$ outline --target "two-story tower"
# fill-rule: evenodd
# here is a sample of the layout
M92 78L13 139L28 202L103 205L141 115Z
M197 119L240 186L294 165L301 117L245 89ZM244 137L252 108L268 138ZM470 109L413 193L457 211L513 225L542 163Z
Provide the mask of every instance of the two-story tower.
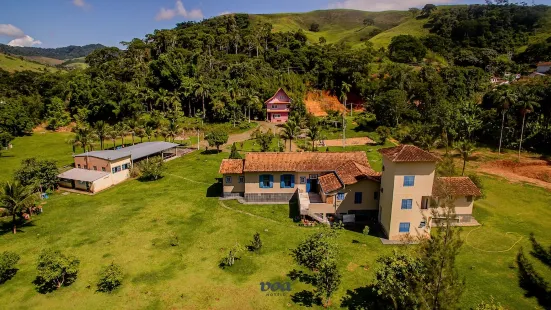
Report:
M380 152L383 156L383 171L381 179L379 210L379 221L389 239L394 240L400 239L405 235L417 236L427 233L426 215L428 214L429 205L433 190L436 163L439 159L430 153L411 145L402 145L392 148L381 149Z
M279 88L275 94L269 99L265 102L267 109L267 121L274 123L284 123L288 121L290 111L290 107L291 99L282 88Z

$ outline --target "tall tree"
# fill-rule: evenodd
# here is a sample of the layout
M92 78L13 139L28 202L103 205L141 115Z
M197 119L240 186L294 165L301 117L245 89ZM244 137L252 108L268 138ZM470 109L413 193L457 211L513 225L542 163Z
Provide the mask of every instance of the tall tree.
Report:
M106 138L108 133L111 129L109 125L105 122L100 120L95 123L94 124L94 131L96 135L99 139L100 141L100 146L103 151L104 148L104 141Z
M475 150L475 146L472 142L465 140L464 140L457 143L455 148L461 157L463 161L462 175L464 175L465 170L468 159Z
M13 182L6 182L4 185L0 194L0 205L7 210L12 217L12 231L14 235L17 231L16 222L16 216L20 214L24 209L34 206L36 199L38 198L36 193L33 192L32 187L28 186L24 186L17 181Z
M497 100L501 111L502 117L500 135L498 151L499 155L501 152L504 126L505 120L505 116L510 107L516 103L517 98L516 94L509 86L498 91Z
M315 141L319 139L321 135L321 130L318 121L315 119L311 119L309 122L307 136L311 139L312 143L312 151L316 151L315 142Z
M534 110L534 108L539 106L539 103L537 101L537 97L529 92L529 90L523 89L519 95L517 103L521 113L522 117L522 122L520 139L519 143L518 158L520 160L523 139L525 124L526 115Z
M298 127L297 123L293 120L289 119L284 125L283 128L282 135L285 139L290 141L290 151L292 151L292 141L294 140L298 133L299 128Z

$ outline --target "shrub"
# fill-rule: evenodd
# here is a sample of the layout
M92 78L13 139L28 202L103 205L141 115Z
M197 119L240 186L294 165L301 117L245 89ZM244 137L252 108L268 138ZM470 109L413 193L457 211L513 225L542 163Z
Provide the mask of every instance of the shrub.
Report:
M141 172L141 179L146 180L156 180L162 178L165 168L163 159L160 157L154 157L143 161L139 163L139 169Z
M390 130L388 127L384 126L379 126L378 128L377 126L376 132L379 136L380 142L380 144L385 144L387 139L390 137Z
M59 171L55 162L50 160L40 160L36 158L29 158L23 160L19 169L15 173L14 178L22 184L26 186L33 186L37 191L40 187L44 190L53 189L57 188Z
M118 265L113 263L103 268L100 273L100 277L97 286L97 291L110 293L116 289L122 284L123 274L122 268Z
M253 237L253 239L249 248L252 251L258 251L262 248L263 244L259 233L255 233Z
M313 32L319 32L320 25L317 23L312 23L309 28L310 31Z
M367 236L369 235L370 229L368 225L366 225L363 230L362 233Z
M17 254L9 251L5 251L0 254L0 285L13 277L17 271L15 266L21 257Z
M229 158L230 159L242 159L242 157L237 150L236 143L233 143L231 148L231 152Z
M37 267L38 275L34 282L37 286L39 292L51 292L63 286L67 286L71 284L77 279L78 269L80 262L76 257L64 255L59 251L51 249L45 249L39 255Z
M238 244L240 243L236 243L230 250L226 256L221 260L220 265L222 267L226 267L226 266L230 267L234 265L235 261L238 257L236 256L244 249Z
M220 150L220 146L226 143L227 142L229 137L227 131L224 131L219 129L215 129L205 135L205 138L211 147L214 146L216 147L219 152Z
M477 199L481 199L485 198L484 184L483 184L482 180L479 175L472 173L474 174L469 174L468 176L473 182L480 190L482 194L482 196L478 197L475 198Z

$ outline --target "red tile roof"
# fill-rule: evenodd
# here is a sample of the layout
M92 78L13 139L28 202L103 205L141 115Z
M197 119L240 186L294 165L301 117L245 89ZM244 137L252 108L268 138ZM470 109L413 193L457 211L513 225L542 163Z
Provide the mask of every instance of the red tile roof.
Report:
M350 185L366 179L370 179L377 182L380 182L380 173L376 172L370 167L351 161L350 161L336 168L335 172L324 175L319 178L319 183L325 193L330 193L342 188L345 185Z
M275 104L280 103L290 103L290 98L285 91L281 88L280 87L272 97L265 101L265 104L271 103ZM282 101L277 98L276 97L278 93L279 93L281 92L286 96L284 97L289 98L289 101Z
M221 164L220 166L219 173L222 174L242 174L243 172L244 163L243 159L223 159Z
M366 153L362 151L355 152L304 152L300 153L296 152L282 152L278 153L268 152L263 153L257 152L247 153L245 157L244 172L284 172L288 171L297 172L317 172L334 171L340 166L350 161L352 161L370 168Z
M551 62L541 62L536 65L538 66L551 66Z
M319 184L324 192L327 193L333 192L342 188L343 186L341 182L334 172L333 172L326 174L319 177L318 180Z
M381 149L378 151L385 157L389 159L394 162L434 162L439 161L438 157L413 145L402 145L394 147Z
M472 181L469 177L438 177L434 179L432 194L435 197L442 197L446 195L457 196L481 196L482 194L480 190Z

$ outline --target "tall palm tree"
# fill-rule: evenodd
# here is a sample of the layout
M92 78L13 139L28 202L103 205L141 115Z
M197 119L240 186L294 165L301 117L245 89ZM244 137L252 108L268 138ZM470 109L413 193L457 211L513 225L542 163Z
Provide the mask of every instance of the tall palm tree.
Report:
M351 85L345 82L343 82L342 81L340 98L344 105L345 109L346 109L347 94L351 91L350 90ZM352 117L352 103L351 105L350 110Z
M95 140L96 135L95 134L88 126L82 126L77 129L76 128L76 133L74 138L68 140L69 143L73 145L73 147L77 146L81 146L82 147L84 152L89 151L93 150L93 145L92 145Z
M149 126L146 126L144 130L145 135L148 139L148 141L151 141L151 138L154 134L155 133L153 128Z
M458 152L463 160L462 176L463 175L464 175L466 164L467 161L470 156L475 150L476 149L474 144L469 141L465 140L458 142L455 147Z
M162 107L162 111L165 112L166 112L166 104L169 100L170 94L169 96L169 92L165 89L161 88L158 92L156 98L156 104L157 106L161 105Z
M128 131L126 124L122 122L118 122L114 127L114 129L117 133L117 137L120 137L121 139L121 145L123 148L124 144L124 138Z
M256 107L260 105L261 105L261 101L259 97L255 94L251 92L247 96L247 107L249 111L248 117L248 121L250 124L251 118L251 107L255 106Z
M199 76L198 80L196 85L197 87L195 91L195 95L201 97L202 105L202 111L203 113L202 118L206 118L205 98L209 96L210 94L210 87L203 77L204 76Z
M312 141L312 151L314 151L316 150L315 145L315 141L318 140L321 134L320 126L318 125L317 121L312 121L309 123L307 135Z
M522 145L526 114L530 113L530 112L534 111L534 108L539 106L539 103L536 101L537 97L531 94L524 90L520 95L517 102L522 116L522 123L520 139L518 155L518 159L520 160L520 157Z
M500 136L498 151L499 155L501 151L504 126L505 116L510 106L514 105L517 100L517 95L510 87L506 87L498 92L497 101L500 106L502 117Z
M16 222L16 217L21 211L25 209L33 206L37 198L37 193L33 192L32 187L28 186L24 186L16 181L14 182L6 182L4 185L0 194L0 206L6 209L11 216L12 214L12 230L14 235L17 231Z
M282 135L285 139L290 141L290 151L292 151L292 141L296 136L298 134L298 130L299 130L298 126L294 120L289 120L284 124L283 128Z
M143 138L147 136L145 130L146 129L142 126L138 126L140 127L136 128L135 133L140 139L140 143L143 143Z
M112 140L113 144L113 149L115 149L116 145L116 139L118 136L118 130L114 127L110 127L110 129L107 133L106 138Z
M97 137L99 138L100 142L100 146L103 151L104 148L104 141L106 138L107 134L110 129L110 126L106 123L105 122L100 120L101 121L97 121L94 125L94 131Z
M167 136L172 138L172 142L174 142L176 136L181 132L180 127L176 122L172 122L167 126L166 131Z
M136 120L132 119L131 119L126 122L126 126L127 132L131 134L132 141L132 145L136 144L135 143L135 139L136 131L138 130L139 124Z

